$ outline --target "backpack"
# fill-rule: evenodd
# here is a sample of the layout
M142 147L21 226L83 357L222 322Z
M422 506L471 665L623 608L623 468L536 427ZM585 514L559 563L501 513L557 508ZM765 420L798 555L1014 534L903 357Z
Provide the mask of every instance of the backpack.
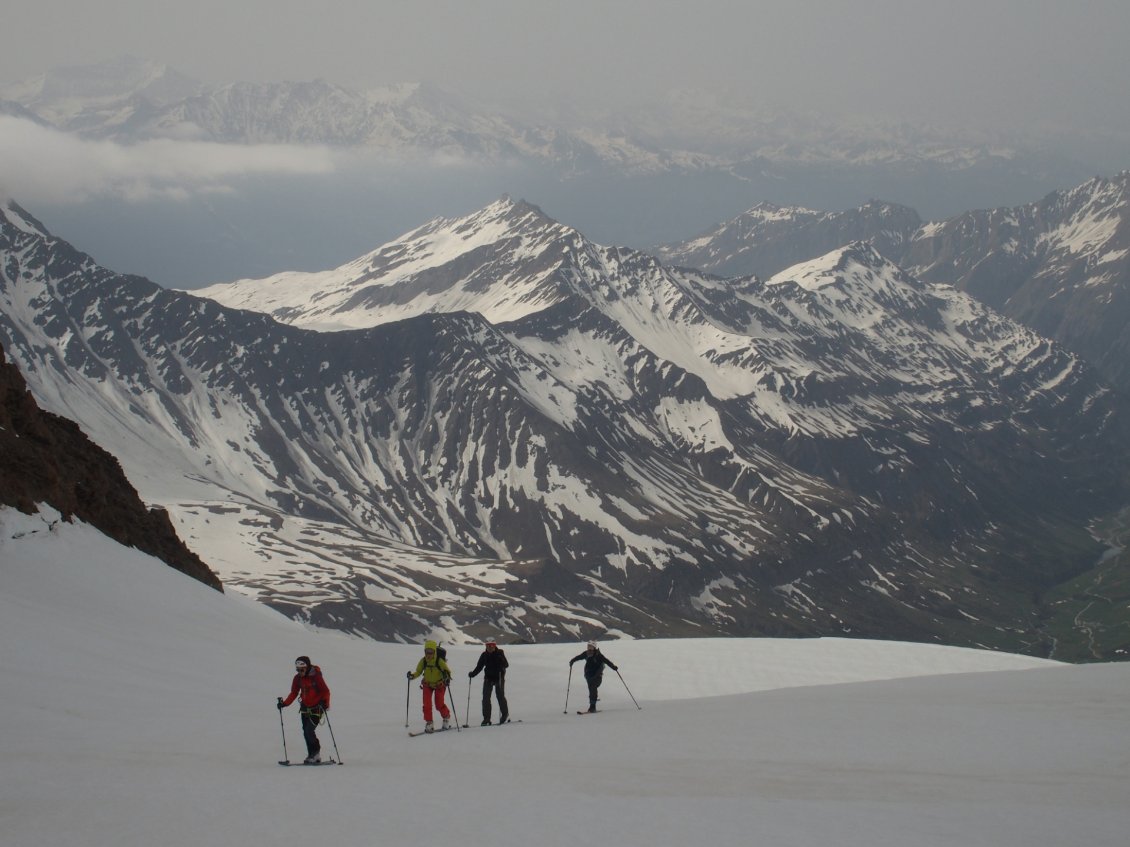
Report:
M438 669L440 661L446 662L447 650L438 642L436 642L436 666Z
M436 668L442 671L443 677L445 683L449 681L451 677L449 672L443 671L440 667L440 662L446 662L447 651L438 641L436 644Z

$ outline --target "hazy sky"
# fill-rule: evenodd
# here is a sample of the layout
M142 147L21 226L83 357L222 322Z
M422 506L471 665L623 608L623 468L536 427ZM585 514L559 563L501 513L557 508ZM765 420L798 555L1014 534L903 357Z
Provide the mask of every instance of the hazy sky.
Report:
M360 89L392 82L425 80L478 91L489 96L613 101L686 85L770 102L893 114L952 123L1021 125L1031 122L1126 129L1130 123L1130 4L1124 0L611 0L301 0L176 0L40 0L6 4L4 49L0 53L0 82L12 82L63 65L97 62L127 54L164 63L207 82L324 79Z

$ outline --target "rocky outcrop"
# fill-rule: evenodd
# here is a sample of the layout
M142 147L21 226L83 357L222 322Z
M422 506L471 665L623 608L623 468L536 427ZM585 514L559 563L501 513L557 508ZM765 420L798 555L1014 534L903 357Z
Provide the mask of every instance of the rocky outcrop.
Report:
M91 442L74 422L40 409L17 368L9 362L0 347L0 503L27 513L36 513L39 504L47 504L69 519L77 519L93 526L115 540L161 559L172 567L222 592L220 578L195 554L190 552L174 531L167 512L160 508L147 509L114 457Z

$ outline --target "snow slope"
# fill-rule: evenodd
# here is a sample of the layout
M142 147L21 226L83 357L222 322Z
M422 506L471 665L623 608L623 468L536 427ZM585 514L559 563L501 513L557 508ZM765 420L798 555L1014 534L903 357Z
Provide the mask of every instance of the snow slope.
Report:
M421 839L444 845L678 845L700 841L778 845L1125 845L1128 824L1130 665L1067 666L1033 658L933 646L838 640L715 640L611 642L603 646L643 707L637 711L616 673L605 676L601 716L577 718L584 683L565 666L579 645L508 645L510 706L522 724L412 739L404 731L406 693L412 726L419 728L418 693L403 677L419 654L417 646L381 644L303 627L241 596L218 594L141 554L117 547L92 529L1 510L0 520L0 654L6 722L0 737L0 845L84 845L405 845ZM334 693L333 730L346 767L280 769L281 735L274 699L288 690L293 656L306 653L322 666ZM478 655L477 646L451 646L457 713L466 718L466 672ZM284 715L291 760L303 746L293 706Z

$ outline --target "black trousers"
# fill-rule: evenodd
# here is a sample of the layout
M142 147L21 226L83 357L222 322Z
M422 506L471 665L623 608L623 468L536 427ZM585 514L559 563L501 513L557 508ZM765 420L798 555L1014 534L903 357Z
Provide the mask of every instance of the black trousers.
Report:
M316 729L322 719L323 713L322 708L308 709L303 707L300 711L303 734L309 756L313 756L319 753L321 747L320 742L316 735Z
M495 678L484 675L482 705L482 712L484 721L490 721L492 713L492 704L491 697L493 692L498 701L500 718L500 722L505 722L508 717L508 706L505 694L505 675Z
M589 699L589 706L590 710L595 710L598 697L598 689L602 681L602 675L597 675L590 677L586 677L586 682L588 687Z

